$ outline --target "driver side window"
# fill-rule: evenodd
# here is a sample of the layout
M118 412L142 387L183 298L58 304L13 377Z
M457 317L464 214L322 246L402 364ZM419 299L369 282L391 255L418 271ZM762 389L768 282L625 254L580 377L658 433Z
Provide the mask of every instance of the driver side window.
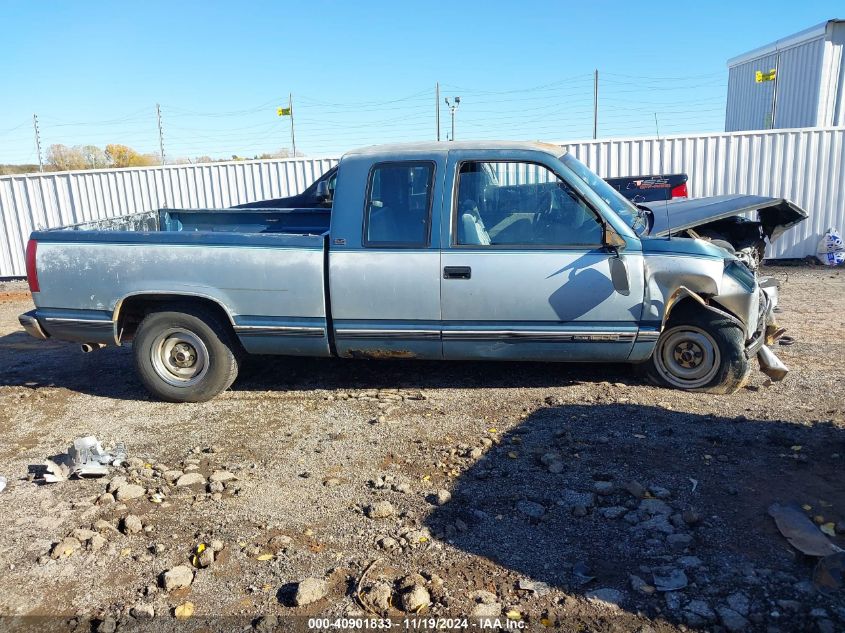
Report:
M600 246L603 239L603 228L598 216L572 189L568 184L543 165L520 162L492 162L470 161L461 164L458 177L455 220L457 245L494 246L499 245L553 247Z

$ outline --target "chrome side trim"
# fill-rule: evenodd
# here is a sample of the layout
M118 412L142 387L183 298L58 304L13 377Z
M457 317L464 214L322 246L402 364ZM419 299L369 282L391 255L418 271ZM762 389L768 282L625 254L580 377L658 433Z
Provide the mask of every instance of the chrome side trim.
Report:
M88 325L93 324L98 324L105 325L112 327L114 322L110 320L96 319L81 319L75 318L53 317L43 317L46 322L51 323L68 323Z
M321 337L325 336L325 329L318 327L286 326L240 326L235 326L235 333L248 336L292 336Z
M395 329L344 329L342 328L335 331L336 338L341 339L393 339L416 340L439 340L441 335L440 330L413 330L409 329L405 330Z
M657 330L641 330L637 333L636 340L637 343L648 343L655 342L659 339L661 332Z
M517 330L470 330L458 331L443 331L443 339L452 341L461 340L490 340L499 341L503 340L528 341L577 342L634 342L637 332L578 331L539 331Z

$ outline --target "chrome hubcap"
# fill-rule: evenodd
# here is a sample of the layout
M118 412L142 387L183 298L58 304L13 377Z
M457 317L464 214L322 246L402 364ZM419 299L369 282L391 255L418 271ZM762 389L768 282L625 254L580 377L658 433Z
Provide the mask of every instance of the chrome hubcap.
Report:
M721 361L718 345L709 333L695 326L684 325L671 328L662 334L655 352L655 365L662 378L674 386L689 389L706 386L718 372Z
M190 331L179 328L170 328L159 334L155 339L151 347L151 357L152 365L159 377L169 384L181 387L190 386L199 382L208 370L209 360L207 348L200 338Z

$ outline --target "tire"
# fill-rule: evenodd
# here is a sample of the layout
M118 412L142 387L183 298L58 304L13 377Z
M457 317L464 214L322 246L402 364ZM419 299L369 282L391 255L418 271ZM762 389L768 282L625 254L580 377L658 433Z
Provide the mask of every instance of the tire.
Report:
M677 315L672 315L660 336L651 357L644 365L646 376L656 384L691 391L721 394L733 393L744 385L749 375L750 366L744 350L744 336L742 330L732 321L695 306L679 306Z
M227 324L212 312L200 306L173 306L148 314L139 325L133 341L133 351L136 370L141 381L150 393L160 399L171 402L205 402L230 387L237 376L240 348Z

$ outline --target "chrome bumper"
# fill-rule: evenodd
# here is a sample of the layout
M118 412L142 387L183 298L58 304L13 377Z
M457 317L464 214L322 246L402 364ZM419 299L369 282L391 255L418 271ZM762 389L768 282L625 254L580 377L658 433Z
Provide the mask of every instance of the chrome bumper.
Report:
M32 337L40 339L47 339L48 337L35 315L35 310L19 315L19 322L26 332Z

